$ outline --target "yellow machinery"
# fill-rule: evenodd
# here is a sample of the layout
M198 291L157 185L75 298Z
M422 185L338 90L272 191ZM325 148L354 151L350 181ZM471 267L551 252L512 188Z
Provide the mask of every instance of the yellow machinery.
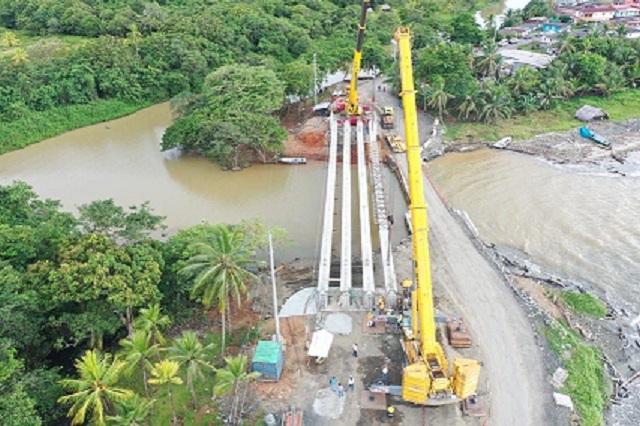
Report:
M479 361L467 359L456 359L453 364L453 374L449 373L448 361L442 347L437 341L433 299L428 234L427 208L424 197L419 138L412 67L410 33L409 28L399 27L394 36L398 44L400 58L399 63L402 88L401 94L403 102L407 150L411 221L413 230L413 252L416 277L416 287L411 293L412 316L411 329L405 337L404 346L410 365L404 368L402 383L402 397L407 401L424 405L439 405L456 402L473 395L476 391L480 370Z
M370 0L363 0L362 3L361 11L358 28L358 33L356 45L354 53L352 69L352 75L349 88L347 108L347 112L349 116L362 115L362 107L359 105L357 87L358 77L361 65L362 49L364 38L364 34L366 27L366 17L370 2Z

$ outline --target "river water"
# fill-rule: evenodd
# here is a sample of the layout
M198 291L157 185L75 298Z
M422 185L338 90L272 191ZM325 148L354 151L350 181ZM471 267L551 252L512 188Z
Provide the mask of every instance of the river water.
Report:
M149 200L156 213L165 216L169 234L203 221L214 223L236 223L246 218L260 217L267 223L287 228L292 245L277 254L278 260L290 260L296 257L314 259L317 253L325 190L326 163L314 162L301 166L275 165L256 165L240 172L224 172L216 165L202 158L182 156L175 152L160 152L161 136L171 121L169 106L165 103L148 108L130 116L76 130L14 152L0 156L0 183L7 184L15 180L23 180L30 184L40 196L61 200L66 210L74 211L76 206L95 200L113 198L118 204L129 206ZM385 179L389 186L388 197L393 206L394 217L403 217L406 208L397 182L387 171ZM400 225L392 237L396 242L407 235ZM358 255L359 234L354 232L354 255ZM354 216L354 226L360 225Z
M503 151L481 150L472 153L450 154L432 161L430 168L433 179L440 186L453 206L467 212L485 241L516 248L525 252L539 263L573 279L590 282L606 293L613 302L620 303L632 312L640 312L640 228L637 223L640 210L640 178L591 172L576 167L556 166L529 156Z

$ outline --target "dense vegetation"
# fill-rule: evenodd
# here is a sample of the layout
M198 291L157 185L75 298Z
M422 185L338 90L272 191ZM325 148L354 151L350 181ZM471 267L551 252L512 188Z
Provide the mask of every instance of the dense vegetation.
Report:
M237 330L231 329L229 309L245 300L249 288L257 279L248 269L258 264L256 253L264 248L266 239L265 228L257 221L247 221L235 226L205 224L181 231L164 242L151 239L150 235L163 229L163 218L153 214L147 203L126 210L109 200L97 201L79 207L78 217L62 211L59 201L39 200L28 185L18 182L8 186L0 186L0 358L0 423L4 425L27 425L54 424L72 406L70 413L81 425L85 416L100 424L99 416L116 415L116 408L128 413L126 403L137 392L140 398L152 396L153 384L166 388L183 377L195 406L198 399L195 384L208 371L221 367L227 333L237 345ZM162 335L172 321L165 311L176 320L181 311L195 311L199 302L221 315L222 332L207 335L205 344L201 342L203 336L187 331L175 339L167 339ZM101 384L114 390L91 401L88 412L81 407L87 400L87 381ZM79 357L75 366L79 379L59 381L62 377L77 374L69 371L73 357ZM134 386L120 375L125 372L140 378L140 386ZM114 360L105 350L115 351L119 339L121 348ZM236 365L234 375L247 374ZM73 395L62 398L64 388ZM283 241L279 230L276 241ZM92 404L103 404L94 410Z

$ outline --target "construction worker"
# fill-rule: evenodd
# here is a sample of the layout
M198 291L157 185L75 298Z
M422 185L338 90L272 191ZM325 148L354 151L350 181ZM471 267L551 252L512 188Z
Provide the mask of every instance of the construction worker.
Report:
M387 417L389 418L393 418L395 413L395 407L391 406L390 405L387 409Z
M385 303L383 295L382 297L381 295L378 301L378 305L379 313L382 315L384 313Z
M403 323L403 317L402 313L399 313L397 317L397 327L398 331L401 331L403 326L402 321Z

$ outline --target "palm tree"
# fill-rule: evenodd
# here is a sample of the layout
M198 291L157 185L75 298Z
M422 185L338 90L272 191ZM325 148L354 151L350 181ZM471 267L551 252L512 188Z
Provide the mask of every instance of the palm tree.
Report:
M138 367L142 370L143 380L146 396L150 398L148 387L147 370L151 368L151 364L149 358L158 354L159 348L157 344L151 345L151 337L145 330L136 330L130 339L124 339L120 341L123 351L124 359L127 365L127 373L130 374L134 369Z
M7 31L3 33L2 38L2 44L7 47L11 48L12 47L18 46L20 43L19 39L16 37L15 33L14 33L10 31Z
M475 95L467 95L462 103L458 107L458 111L460 116L467 120L471 114L477 112L477 108L476 99Z
M443 109L445 109L448 102L453 96L444 90L444 81L439 79L434 85L432 89L428 98L428 105L432 108L434 108L438 110L439 117L442 122Z
M222 316L222 348L220 352L224 353L226 333L225 317L230 299L235 297L239 307L243 295L247 294L246 282L258 280L256 276L245 269L255 262L251 258L254 254L245 243L241 232L226 225L216 225L210 238L204 242L196 243L193 247L198 253L187 261L188 265L180 271L185 274L195 276L191 294L195 297L200 297L204 307L209 308L215 302Z
M498 79L498 73L500 69L502 62L502 57L499 53L497 44L490 42L483 45L483 56L479 57L477 64L478 70L480 74L486 77L490 76L491 77Z
M153 344L157 343L163 345L165 344L165 339L161 332L161 330L165 328L171 324L171 319L167 316L161 314L161 309L158 303L145 308L141 309L138 317L135 321L135 328L146 331L152 338Z
M231 423L235 418L238 405L238 388L241 383L248 382L260 376L257 372L247 373L247 357L244 355L237 355L239 356L225 358L226 362L225 368L216 370L216 382L214 386L214 394L218 396L224 396L233 390L233 401L231 411ZM238 411L242 412L242 408Z
M29 57L25 50L21 48L17 48L13 53L12 58L12 62L13 60L14 64L19 65L28 61Z
M499 119L505 119L511 117L513 111L512 100L506 87L498 84L491 84L482 90L482 104L479 115L482 120L488 123L496 124Z
M117 415L107 417L107 424L110 426L144 426L148 425L147 419L149 416L154 400L143 399L136 395L124 403L117 406Z
M611 93L623 89L624 87L625 80L622 73L619 69L615 70L615 69L607 73L602 77L601 81L594 86L603 93L606 97L610 97Z
M173 346L169 347L167 357L171 360L177 362L182 367L186 368L187 380L187 384L191 393L194 406L197 410L197 400L194 385L194 378L204 378L202 368L211 369L213 368L209 361L212 357L211 352L213 349L213 344L203 346L195 332L191 331L184 331L182 337L175 339Z
M112 358L109 353L102 355L98 350L89 350L80 358L75 361L75 365L79 379L65 379L60 381L63 388L74 393L57 399L59 403L73 403L68 413L68 417L72 417L72 425L82 425L86 419L87 412L91 410L93 423L99 426L105 426L105 413L114 413L114 404L123 402L133 397L134 393L129 390L117 387L116 384L121 373L125 366L124 362Z
M155 378L149 379L149 383L157 385L166 385L173 417L173 423L176 424L178 420L176 415L171 387L172 384L179 385L183 383L182 379L177 376L180 367L177 362L166 360L155 363L151 370L151 374Z

